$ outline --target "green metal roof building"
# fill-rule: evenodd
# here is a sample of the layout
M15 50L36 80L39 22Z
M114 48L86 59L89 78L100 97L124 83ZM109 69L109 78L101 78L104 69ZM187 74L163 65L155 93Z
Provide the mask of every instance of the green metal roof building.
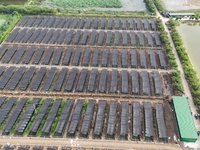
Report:
M178 96L173 96L173 103L176 119L179 132L180 137L180 141L187 142L195 142L198 138L196 129L194 125L194 124L189 107L186 97Z
M170 16L174 18L181 17L181 18L186 17L194 16L193 17L196 15L193 13L169 13Z

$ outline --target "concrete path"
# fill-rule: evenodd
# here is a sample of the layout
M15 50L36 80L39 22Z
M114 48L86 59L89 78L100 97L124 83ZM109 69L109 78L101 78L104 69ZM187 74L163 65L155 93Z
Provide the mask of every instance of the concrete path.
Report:
M166 150L180 150L182 149L179 145L175 144L169 144L144 142L140 143L142 142L124 141L117 141L116 143L116 140L99 140L79 139L75 139L57 138L41 138L35 137L37 138L23 137L0 137L0 145L4 145L8 142L12 144L10 145L24 145L37 146L41 146L45 147L47 146L52 147L50 146L63 147L71 147L82 148L80 147L89 148L95 148L108 149L106 148L113 149L130 149L153 150L161 150L159 149Z
M175 56L178 67L178 69L180 72L181 77L183 85L185 96L189 97L188 98L188 102L191 109L193 115L196 114L197 113L196 108L194 104L192 96L190 91L189 86L184 73L182 65L179 58L173 42L172 38L170 34L170 30L169 32L168 28L165 23L169 20L168 18L164 18L158 11L157 9L157 18L159 17L163 22L165 24L163 24L165 28L165 30L168 34L169 39L172 47L173 52ZM192 116L195 126L197 131L200 131L200 121L195 119L194 116Z

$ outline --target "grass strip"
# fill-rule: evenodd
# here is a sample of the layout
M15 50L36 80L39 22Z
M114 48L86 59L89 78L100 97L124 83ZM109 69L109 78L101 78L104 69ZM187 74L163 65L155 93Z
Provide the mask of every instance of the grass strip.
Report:
M51 127L50 134L53 135L56 127L58 123L59 119L61 115L66 102L66 99L63 99L59 109L58 110L57 114L55 118Z
M53 104L55 101L56 100L53 100L48 108L46 113L43 118L41 122L37 132L36 135L37 136L41 136L42 133L42 129L45 123L47 117L51 109Z
M28 135L29 134L29 130L38 113L40 109L41 108L43 103L45 99L43 97L43 100L42 98L37 106L35 106L36 108L33 115L32 115L31 119L28 124L25 130L23 135Z
M16 121L12 127L10 131L10 135L14 134L15 130L15 129L17 125L21 119L23 114L28 107L28 106L33 99L34 98L29 98L23 108Z
M2 130L4 126L5 125L8 118L10 114L10 113L15 106L17 102L19 99L19 97L14 104L10 111L3 122L0 126L0 130ZM6 100L6 104L8 102L10 98L7 98Z

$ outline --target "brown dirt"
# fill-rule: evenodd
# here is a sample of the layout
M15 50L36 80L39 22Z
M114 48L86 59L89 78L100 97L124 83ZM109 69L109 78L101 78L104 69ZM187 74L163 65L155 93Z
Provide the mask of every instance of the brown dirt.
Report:
M102 150L107 149L131 149L150 150L160 150L162 146L162 150L179 150L183 149L178 145L172 144L168 144L150 143L136 142L128 141L116 142L112 140L97 140L79 139L75 142L72 142L77 145L76 147L72 147L71 142L70 144L70 139L57 139L51 138L53 139L47 138L10 138L12 139L8 138L10 137L4 138L1 137L0 144L3 145L8 142L12 144L15 148L18 145L30 145L36 147L34 146L53 147L54 144L54 147L70 147L74 149L74 150L78 148L91 148L95 149L97 148Z
M173 139L174 139L174 137L175 135L178 140L178 129L175 122L175 118L172 107L171 102L170 104L168 100L164 100L163 102L164 114L165 118L164 118L165 120L167 131L168 138L169 136L170 138L169 142L171 143L175 143Z
M188 3L189 5L200 6L200 1L198 0L188 0Z

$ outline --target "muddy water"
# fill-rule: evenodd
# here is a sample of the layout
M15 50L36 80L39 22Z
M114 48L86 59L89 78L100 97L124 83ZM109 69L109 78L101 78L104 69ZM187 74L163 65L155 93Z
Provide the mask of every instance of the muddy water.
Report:
M182 10L197 9L199 9L200 7L195 5L193 5L189 2L193 0L162 0L167 10L171 11Z
M17 5L21 5L25 3L27 1L25 0L0 0L0 4L9 5L10 4Z
M191 26L193 25L182 24L181 22L180 26L177 27L177 29L179 32L179 33L181 36L185 46L188 54L193 65L193 66L195 69L199 78L200 78L200 39L200 27L199 25Z

